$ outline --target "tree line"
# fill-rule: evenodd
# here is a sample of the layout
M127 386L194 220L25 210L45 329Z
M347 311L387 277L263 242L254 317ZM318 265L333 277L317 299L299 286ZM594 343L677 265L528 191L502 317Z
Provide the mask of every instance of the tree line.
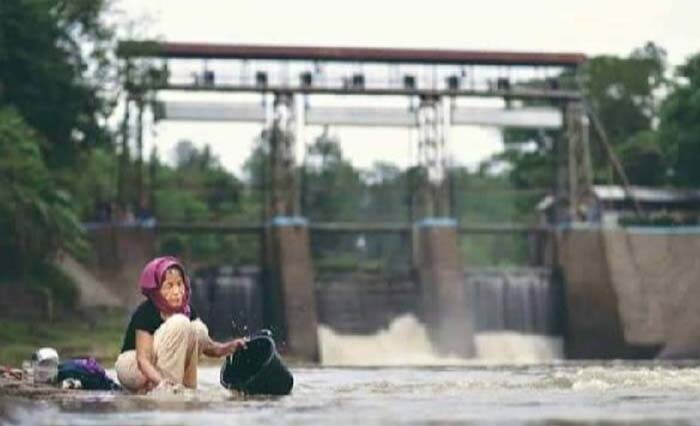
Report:
M114 202L122 213L129 202L137 214L161 221L215 221L260 222L264 201L263 165L266 152L263 134L240 176L226 170L208 149L195 149L193 143L181 142L174 166L161 161L156 151L143 161L125 150L119 127L109 124L122 93L119 67L114 58L115 31L104 19L110 6L108 0L4 0L0 5L0 236L0 276L12 279L36 276L61 249L88 258L82 223L115 217ZM614 150L632 184L698 188L700 180L700 55L695 55L671 71L664 49L650 42L624 57L605 55L590 58L581 73L581 83L588 101L601 119ZM344 157L337 140L326 130L310 145L304 161L299 164L302 210L313 221L373 220L409 221L415 169L403 170L387 161L361 171ZM562 137L558 132L504 131L505 151L486 161L477 171L458 167L450 171L455 217L467 221L525 222L534 220L533 206L554 181L554 141ZM241 236L190 236L174 234L162 238L162 250L188 253L203 260L254 262L257 244ZM360 247L369 259L385 256L387 261L404 246L401 241L386 242L357 239L318 241L316 255L343 263L343 253ZM592 137L594 181L598 183L619 182L594 133ZM483 242L481 252L500 254L511 251L513 260L523 257L523 242L500 244L494 239ZM120 188L127 188L137 172L146 187L139 199L120 199ZM128 169L132 175L118 175Z

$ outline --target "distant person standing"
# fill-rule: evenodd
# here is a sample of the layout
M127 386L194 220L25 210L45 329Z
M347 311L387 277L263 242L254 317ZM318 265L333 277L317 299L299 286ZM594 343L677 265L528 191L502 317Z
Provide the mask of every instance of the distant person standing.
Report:
M142 393L157 388L180 386L195 389L197 385L197 365L200 352L212 357L221 357L229 355L246 345L245 339L236 339L223 343L213 341L209 336L207 327L200 319L190 303L190 286L189 279L181 263L173 257L158 257L149 262L144 269L139 280L140 289L147 299L139 305L133 314L127 328L122 347L122 351L115 364L118 379L124 388L130 391Z

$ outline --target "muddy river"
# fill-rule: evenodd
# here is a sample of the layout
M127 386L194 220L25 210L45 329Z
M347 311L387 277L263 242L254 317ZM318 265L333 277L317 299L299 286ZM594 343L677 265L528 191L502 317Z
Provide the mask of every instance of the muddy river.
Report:
M38 400L0 398L0 424L15 425L260 425L295 424L301 425L472 424L700 424L700 363L675 363L615 361L582 362L561 360L561 340L553 338L505 333L477 335L478 358L469 360L438 356L433 353L423 328L411 316L396 320L389 329L372 336L342 336L323 328L319 330L324 366L292 367L296 382L291 396L277 398L246 397L229 392L219 385L219 370L214 365L200 369L199 389L177 394L157 394L137 396L110 393L80 392L68 396Z

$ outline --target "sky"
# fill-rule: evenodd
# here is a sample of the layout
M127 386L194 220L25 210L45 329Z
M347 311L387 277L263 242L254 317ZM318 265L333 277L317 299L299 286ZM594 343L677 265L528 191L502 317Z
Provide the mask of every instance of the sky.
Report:
M459 49L560 52L580 52L591 56L603 54L626 55L649 40L667 49L670 65L679 65L690 55L700 51L700 0L499 0L479 1L457 0L406 1L358 0L342 2L328 0L260 1L220 0L117 0L114 17L118 23L134 22L130 36L137 38L156 38L168 41L225 43ZM250 152L253 139L261 130L260 125L220 123L162 122L147 131L146 148L155 144L166 158L171 158L172 148L179 140L188 139L199 145L208 143L228 169L238 173ZM416 136L407 130L378 128L333 128L330 133L339 137L344 154L355 166L367 168L375 161L390 161L404 167L416 161ZM483 127L458 127L450 130L447 148L454 162L472 167L503 148L499 129ZM309 143L322 130L309 126L303 131L301 144Z

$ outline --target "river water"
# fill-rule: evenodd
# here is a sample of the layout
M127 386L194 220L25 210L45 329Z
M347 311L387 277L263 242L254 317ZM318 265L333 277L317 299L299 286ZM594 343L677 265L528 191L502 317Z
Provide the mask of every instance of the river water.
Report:
M700 364L620 361L598 362L561 361L561 344L555 339L509 333L495 333L477 336L478 358L471 360L436 356L425 339L424 330L411 316L395 320L389 329L374 336L341 336L322 328L319 332L325 366L294 367L295 386L290 396L278 398L246 397L228 392L218 384L218 367L203 367L200 371L199 389L178 394L160 394L136 396L83 392L71 397L40 401L0 399L0 423L15 425L259 425L294 424L302 425L471 424L700 424Z

